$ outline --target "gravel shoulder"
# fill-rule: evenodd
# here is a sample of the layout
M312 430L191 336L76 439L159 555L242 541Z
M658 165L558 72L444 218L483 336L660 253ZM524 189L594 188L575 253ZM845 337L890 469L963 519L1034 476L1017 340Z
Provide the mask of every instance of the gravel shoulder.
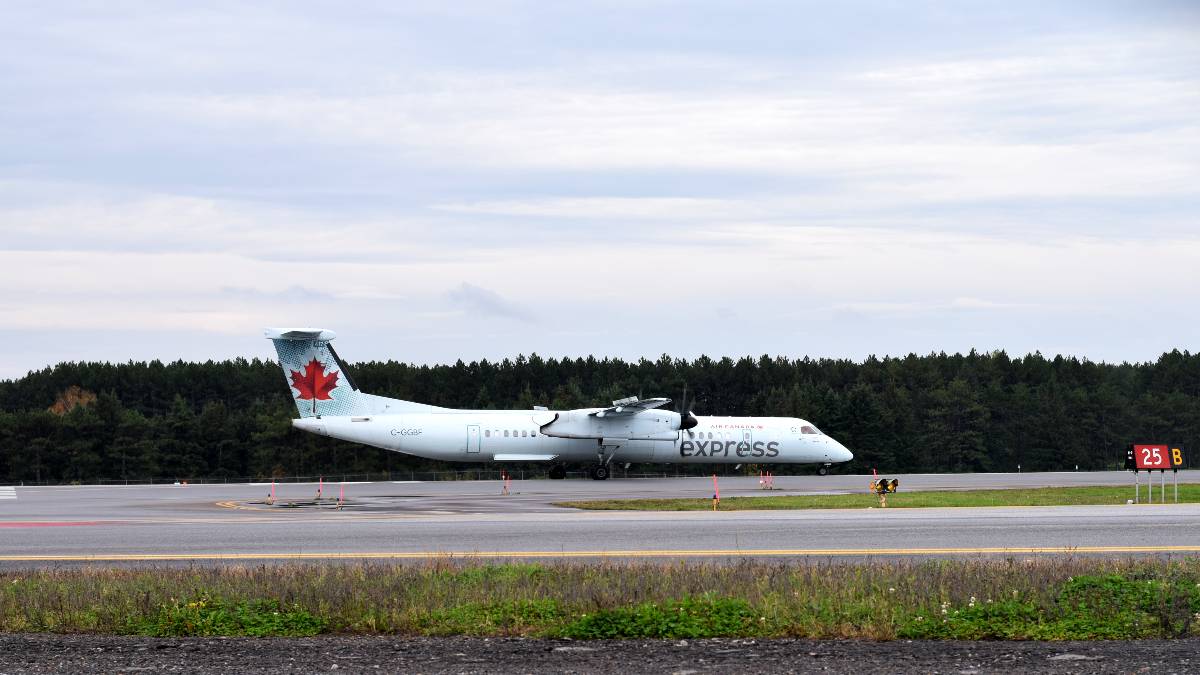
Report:
M634 672L687 674L712 672L945 673L1183 673L1200 671L1200 640L1101 642L984 642L757 640L733 639L593 641L586 642L517 638L423 638L360 636L281 639L214 638L158 639L119 636L23 634L0 634L0 674L101 672L242 673L467 673L520 673L543 672L582 673Z

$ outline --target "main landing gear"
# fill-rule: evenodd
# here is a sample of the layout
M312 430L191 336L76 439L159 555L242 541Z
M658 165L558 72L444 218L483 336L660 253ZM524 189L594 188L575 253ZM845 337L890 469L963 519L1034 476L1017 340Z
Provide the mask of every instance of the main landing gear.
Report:
M589 476L594 480L607 480L611 474L611 470L607 465L599 464L589 469ZM567 469L565 465L559 464L549 468L548 473L548 478L556 480L566 479Z

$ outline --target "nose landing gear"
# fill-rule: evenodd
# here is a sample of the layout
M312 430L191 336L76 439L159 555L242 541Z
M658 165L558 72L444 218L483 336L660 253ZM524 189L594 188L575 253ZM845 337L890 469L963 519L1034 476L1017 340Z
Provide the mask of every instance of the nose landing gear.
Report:
M827 475L831 464L825 464L819 467L817 471L818 475L823 476Z

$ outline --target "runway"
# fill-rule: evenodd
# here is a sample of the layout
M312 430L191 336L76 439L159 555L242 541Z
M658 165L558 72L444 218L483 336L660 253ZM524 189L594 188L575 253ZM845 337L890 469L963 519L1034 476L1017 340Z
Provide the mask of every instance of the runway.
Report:
M777 476L774 495L862 491L863 509L795 511L587 512L555 506L555 502L612 497L711 497L710 478L635 479L599 481L515 481L506 497L498 482L369 483L345 485L346 509L263 505L270 485L108 486L15 487L0 505L0 566L22 568L94 562L129 564L164 562L215 565L254 561L419 560L449 556L493 559L544 558L675 559L749 557L814 560L914 556L1043 555L1068 553L1116 555L1187 555L1200 553L1200 504L917 509L879 509L865 491L869 476ZM902 490L975 488L1127 484L1132 498L1132 476L1126 472L1089 473L900 475ZM722 496L763 495L756 477L725 477L720 482ZM276 485L277 503L313 501L316 484ZM1200 482L1200 471L1180 472L1180 482ZM338 497L339 484L325 484L325 497Z

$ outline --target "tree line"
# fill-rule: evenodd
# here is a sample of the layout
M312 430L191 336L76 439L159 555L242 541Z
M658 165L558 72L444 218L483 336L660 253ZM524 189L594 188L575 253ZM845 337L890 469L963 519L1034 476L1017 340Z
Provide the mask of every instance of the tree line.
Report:
M923 472L1025 471L1120 468L1126 444L1136 442L1170 443L1188 449L1200 446L1200 356L1173 350L1151 363L1110 364L1036 354L1011 359L1005 352L973 352L864 360L761 358L682 360L665 355L656 360L519 357L509 360L420 366L392 361L350 364L357 385L367 392L454 408L505 409L547 405L554 410L603 405L630 395L679 397L686 386L697 414L804 417L843 442L857 457L842 471ZM0 384L0 482L60 482L134 479L267 478L272 476L358 474L447 468L444 464L294 431L289 424L296 410L279 367L272 361L238 359L216 362L61 363Z

